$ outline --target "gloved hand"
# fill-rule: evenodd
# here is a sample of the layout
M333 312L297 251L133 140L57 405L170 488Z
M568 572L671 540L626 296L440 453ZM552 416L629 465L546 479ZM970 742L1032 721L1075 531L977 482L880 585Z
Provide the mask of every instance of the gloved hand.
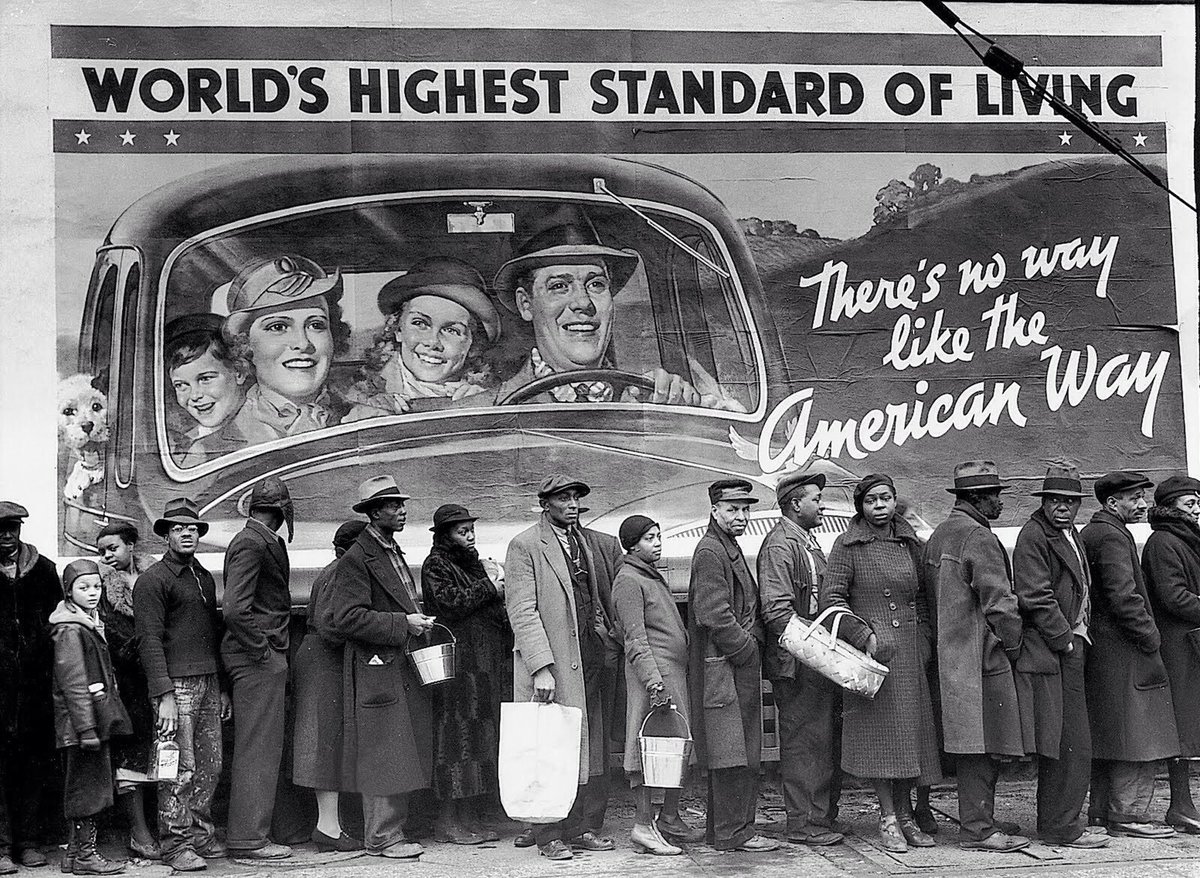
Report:
M671 702L670 696L667 693L664 684L656 684L649 689L649 701L651 709L668 706Z

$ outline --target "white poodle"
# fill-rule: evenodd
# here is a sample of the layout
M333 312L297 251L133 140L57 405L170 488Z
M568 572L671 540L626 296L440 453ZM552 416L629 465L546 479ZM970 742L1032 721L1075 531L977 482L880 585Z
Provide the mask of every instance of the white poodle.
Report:
M93 386L94 377L84 374L77 374L60 380L58 387L58 430L61 444L68 449L74 464L63 489L64 499L78 501L90 486L101 483L104 478L104 449L109 437L107 400L105 394Z

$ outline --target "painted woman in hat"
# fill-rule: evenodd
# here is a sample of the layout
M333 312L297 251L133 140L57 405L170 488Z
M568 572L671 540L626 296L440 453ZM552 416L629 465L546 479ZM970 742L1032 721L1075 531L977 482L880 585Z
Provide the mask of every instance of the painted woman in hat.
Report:
M442 401L438 405L472 399L494 386L490 366L482 361L481 352L500 338L500 319L486 292L486 285L480 273L466 263L447 257L435 257L416 262L408 272L384 284L378 295L378 308L387 318L366 352L362 378L351 387L348 397L357 404L346 417L347 421L409 411L412 399L432 399Z
M433 520L433 546L422 567L421 579L426 611L448 627L457 639L456 678L433 689L434 743L434 789L441 805L435 835L441 841L468 845L496 839L495 832L486 828L481 821L494 804L498 793L498 735L500 702L511 699L513 644L501 593L486 572L475 546L475 516L458 504L445 504L436 510Z
M255 380L233 422L251 445L335 425L345 409L326 387L334 355L345 352L351 328L343 321L340 304L342 289L340 273L327 274L316 262L294 254L253 262L235 276L228 293L229 313L222 330L231 350Z

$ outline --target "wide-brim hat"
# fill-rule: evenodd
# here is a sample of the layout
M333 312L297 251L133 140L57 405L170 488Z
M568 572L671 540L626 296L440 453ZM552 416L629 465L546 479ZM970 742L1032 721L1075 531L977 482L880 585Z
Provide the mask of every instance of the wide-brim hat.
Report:
M944 489L948 492L955 495L978 491L1000 491L1009 490L1013 487L1000 479L997 465L993 461L983 460L975 460L961 463L955 467L953 476L954 480L953 486Z
M376 300L381 314L388 315L399 312L405 302L422 295L442 297L460 305L479 320L490 342L496 342L501 334L500 316L486 290L486 284L481 274L467 263L448 257L433 257L414 264L407 273L389 281L380 289Z
M722 479L709 485L708 492L710 502L714 504L721 501L732 502L742 502L755 503L759 501L753 494L753 486L749 481L740 479Z
M498 299L510 312L517 313L515 294L519 277L528 271L552 265L571 265L601 263L607 267L611 290L614 295L623 288L641 262L639 254L633 249L618 249L602 244L590 228L573 224L556 226L541 232L524 243L517 256L504 263L497 272L493 284Z
M196 525L200 536L204 536L209 531L209 525L200 519L196 504L187 498L179 498L168 502L163 515L153 523L153 532L160 537L165 537L171 526L176 525Z
M1049 466L1041 490L1030 492L1034 496L1060 496L1076 498L1082 498L1086 496L1082 490L1082 485L1077 468L1070 466Z
M472 516L466 508L457 504L444 504L436 509L433 518L433 524L428 530L435 532L455 524L478 521L478 517Z
M301 256L288 254L252 263L241 270L232 282L227 294L228 317L225 322L226 335L235 335L245 330L262 311L270 309L292 309L320 297L327 311L328 303L322 298L341 284L340 270L336 269L330 274L314 261Z
M402 493L394 477L387 475L370 478L361 483L359 487L359 501L352 506L353 511L363 513L379 503L390 501L407 501L410 497Z
M590 486L583 481L561 473L555 473L544 478L540 484L537 495L539 499L545 499L561 491L574 487L578 492L580 497L586 496L591 490Z

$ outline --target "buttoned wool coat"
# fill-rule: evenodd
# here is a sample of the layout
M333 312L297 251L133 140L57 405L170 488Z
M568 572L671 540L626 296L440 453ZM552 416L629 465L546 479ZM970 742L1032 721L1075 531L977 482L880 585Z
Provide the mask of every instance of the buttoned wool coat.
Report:
M1040 508L1034 512L1018 534L1013 556L1014 583L1024 623L1022 648L1016 664L1018 697L1020 702L1026 752L1058 760L1064 718L1060 657L1073 642L1073 630L1089 586L1090 575L1078 562L1085 552L1080 542L1078 557L1067 539L1078 539L1078 533L1073 526L1067 534L1055 528Z
M514 637L514 702L524 702L534 699L533 676L538 670L550 666L555 682L555 702L582 710L579 784L586 784L589 778L605 772L603 698L598 690L590 701L585 687L574 594L565 554L547 518L544 514L536 524L514 537L508 546L505 565L506 584L505 603ZM597 575L590 576L593 606L601 608L601 618L597 623L597 631L606 641L612 638L611 624L597 587ZM582 544L589 570L597 571L597 561L589 540L583 539Z
M1156 506L1150 510L1149 520L1153 530L1143 550L1142 565L1154 615L1161 635L1161 655L1169 677L1182 755L1186 757L1200 757L1200 629L1200 567L1200 528L1185 513L1170 507Z
M709 527L697 546L691 562L689 590L689 655L688 674L692 708L694 748L698 765L704 770L746 767L757 770L761 757L761 701L760 658L764 633L758 610L757 586L737 541L710 519Z
M406 615L420 611L383 548L370 530L365 530L337 563L328 595L333 630L345 640L343 664L344 722L342 791L374 796L389 796L429 787L432 774L432 713L430 695L422 687L406 651L410 638ZM424 645L424 639L416 639L415 648Z
M1081 531L1091 578L1091 645L1086 658L1085 673L1087 704L1095 759L1141 762L1155 761L1180 754L1171 690L1160 650L1160 635L1152 613L1133 536L1122 520L1102 508Z
M935 529L924 549L926 580L934 596L936 638L944 744L947 753L1024 756L1020 714L1012 665L1021 650L1022 624L1008 556L983 515L974 506L960 501L954 506L948 518Z

